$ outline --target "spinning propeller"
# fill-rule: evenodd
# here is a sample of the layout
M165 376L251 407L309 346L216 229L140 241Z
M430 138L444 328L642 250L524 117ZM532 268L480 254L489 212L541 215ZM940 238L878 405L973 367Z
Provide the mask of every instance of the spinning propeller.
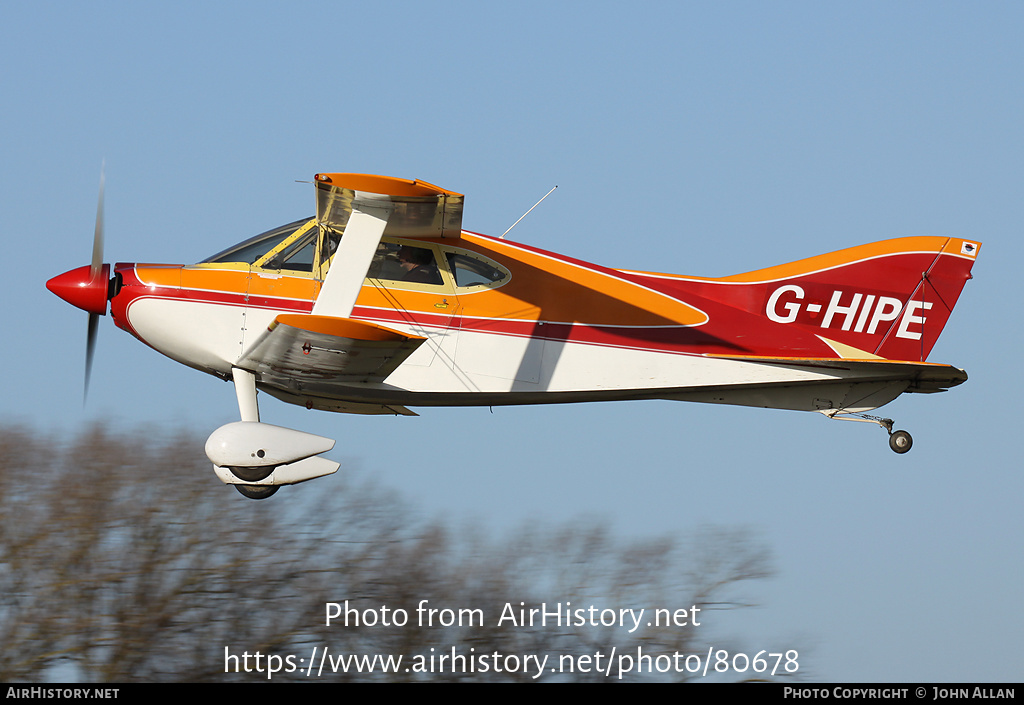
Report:
M109 290L110 265L103 263L103 224L104 176L101 170L101 176L91 264L68 271L49 280L46 285L49 290L69 303L89 313L87 338L85 374L83 400L87 396L98 326L99 316L106 315Z

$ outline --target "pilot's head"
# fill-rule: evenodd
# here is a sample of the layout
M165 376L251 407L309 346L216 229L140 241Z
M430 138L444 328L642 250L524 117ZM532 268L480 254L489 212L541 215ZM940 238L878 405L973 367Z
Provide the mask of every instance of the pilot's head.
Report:
M404 265L407 264L416 267L430 264L433 260L433 255L429 249L409 246L402 246L398 251L398 258Z

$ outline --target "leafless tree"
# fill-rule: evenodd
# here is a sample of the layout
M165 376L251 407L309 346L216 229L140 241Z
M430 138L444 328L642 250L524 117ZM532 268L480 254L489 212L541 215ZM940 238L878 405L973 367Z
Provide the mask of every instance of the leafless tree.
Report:
M745 586L771 574L768 551L743 530L705 529L683 541L671 537L627 543L616 539L598 522L531 527L493 540L482 527L456 529L449 523L419 520L408 506L379 488L336 477L331 492L319 494L318 506L300 506L281 495L262 503L246 500L217 483L203 454L201 440L185 433L169 438L142 430L114 434L96 427L67 444L26 428L0 428L0 681L77 680L95 682L253 680L267 677L271 657L278 668L272 680L535 680L613 680L594 659L596 655L677 654L704 657L714 629L709 610L743 607ZM403 667L393 672L344 669L331 657L390 654L403 656ZM635 629L592 624L600 610L645 609L643 624ZM519 611L542 608L546 611L597 608L574 619L520 624ZM327 603L338 603L377 623L359 627L325 619ZM657 607L672 612L696 606L703 611L686 622L648 626ZM692 674L677 669L626 674L629 679L687 680ZM543 671L525 666L524 656L550 657ZM401 609L409 620L404 626L381 624ZM438 665L441 655L467 659ZM439 669L424 674L431 655ZM495 654L516 656L516 661L498 661ZM416 658L423 668L405 670ZM419 605L439 612L420 615Z

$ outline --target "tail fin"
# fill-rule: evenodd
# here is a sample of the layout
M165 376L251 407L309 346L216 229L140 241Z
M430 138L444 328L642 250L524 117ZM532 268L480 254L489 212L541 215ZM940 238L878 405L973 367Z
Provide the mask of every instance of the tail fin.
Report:
M966 283L972 276L970 272L980 247L980 243L950 238L936 255L930 266L922 272L916 286L874 353L886 358L924 361L939 337Z
M968 278L981 244L964 239L937 237L911 237L873 243L771 268L720 279L701 281L700 294L780 324L792 325L828 344L840 358L879 357L895 360L924 361L937 340Z

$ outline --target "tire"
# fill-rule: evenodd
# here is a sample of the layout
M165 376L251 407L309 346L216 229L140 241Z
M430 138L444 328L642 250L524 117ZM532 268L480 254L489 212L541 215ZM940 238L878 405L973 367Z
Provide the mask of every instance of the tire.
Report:
M269 476L276 469L275 466L252 467L240 466L227 466L231 473L237 478L247 482L257 482L262 480Z
M913 441L911 436L907 431L899 430L892 433L889 438L889 444L891 449L898 454L903 454L909 451L913 445Z
M276 485L263 486L243 485L233 485L237 491L245 497L249 499L257 500L266 499L270 497L276 493L280 487Z

